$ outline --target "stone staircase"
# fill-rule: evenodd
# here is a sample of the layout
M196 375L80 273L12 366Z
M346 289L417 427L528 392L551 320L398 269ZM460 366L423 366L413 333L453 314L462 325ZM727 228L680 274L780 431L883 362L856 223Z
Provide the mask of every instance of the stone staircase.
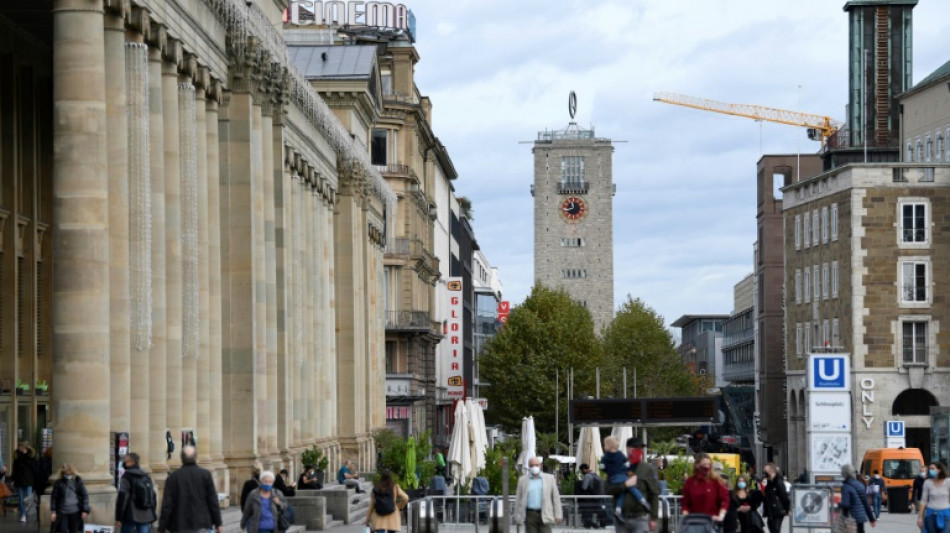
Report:
M327 529L340 525L364 524L370 501L369 493L372 489L372 482L362 481L361 488L365 491L361 494L354 490L338 484L325 485L323 489L315 492L326 498L326 511L330 518L327 523Z
M222 533L243 533L240 527L240 522L242 514L240 510L235 506L222 509ZM290 526L287 533L305 533L305 527L302 525L295 525Z
M287 499L293 505L297 515L295 522L287 533L305 533L305 531L322 531L345 525L364 525L370 502L371 482L363 481L360 486L365 492L360 494L355 490L335 483L327 485L321 490L309 491L297 491L297 497ZM240 526L241 512L237 506L222 508L222 533L242 533Z

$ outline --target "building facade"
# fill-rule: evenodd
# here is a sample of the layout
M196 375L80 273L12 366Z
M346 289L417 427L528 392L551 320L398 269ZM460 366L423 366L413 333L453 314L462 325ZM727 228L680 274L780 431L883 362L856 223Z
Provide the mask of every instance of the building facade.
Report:
M681 344L676 348L682 360L695 375L707 377L710 387L717 389L726 385L723 374L723 325L730 315L720 314L707 314L703 315L683 315L670 325L681 329Z
M722 343L723 363L723 380L731 384L754 385L755 381L755 356L754 297L754 276L750 274L734 286L734 308L731 315L723 323L723 339Z
M797 472L806 466L805 424L806 420L805 367L808 354L833 352L851 354L852 464L869 448L885 447L883 423L890 419L903 419L907 428L906 446L920 448L926 455L930 447L930 407L950 403L945 384L950 364L945 349L949 341L943 324L950 316L950 308L939 290L939 281L950 276L945 256L950 250L950 236L938 219L950 206L950 169L947 165L873 164L848 166L799 182L785 189L786 251L786 283L789 288L786 333L788 378L789 434L798 457L790 457L790 471ZM805 218L811 221L806 232Z
M383 362L383 251L390 244L398 199L368 155L369 137L347 129L290 61L279 26L286 2L105 0L23 1L0 5L0 161L2 248L0 264L0 450L8 458L17 438L53 446L54 464L71 463L84 474L93 507L90 523L110 523L113 517L113 435L124 433L160 486L179 462L166 443L197 442L201 463L213 471L219 491L237 497L255 459L271 468L298 467L300 451L316 444L329 456L332 470L347 456L363 471L374 468L373 431L385 426Z
M535 280L548 287L563 288L571 297L589 310L599 333L614 317L613 273L612 202L615 191L612 175L613 147L610 140L596 137L593 129L584 130L572 122L566 129L540 132L533 146L534 162L534 182L531 189L534 200L534 260Z

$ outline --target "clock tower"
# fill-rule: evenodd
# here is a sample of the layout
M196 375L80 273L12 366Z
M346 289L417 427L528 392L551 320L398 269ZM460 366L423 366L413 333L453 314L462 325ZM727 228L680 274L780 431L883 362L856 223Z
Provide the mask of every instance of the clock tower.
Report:
M569 106L572 121L566 129L540 132L534 143L534 182L531 189L534 200L534 267L535 280L546 286L564 288L572 298L590 311L598 332L611 321L614 315L613 275L612 204L615 188L612 178L612 161L613 147L610 139L596 137L593 129L582 129L573 121L576 100L572 91Z

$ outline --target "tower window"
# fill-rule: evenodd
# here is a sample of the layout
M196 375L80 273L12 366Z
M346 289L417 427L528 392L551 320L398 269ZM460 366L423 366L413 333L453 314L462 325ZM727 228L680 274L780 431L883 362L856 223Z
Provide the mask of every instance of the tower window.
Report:
M585 181L585 158L582 156L564 156L561 160L561 182L565 185L582 185Z
M585 247L585 240L582 238L561 238L561 247Z

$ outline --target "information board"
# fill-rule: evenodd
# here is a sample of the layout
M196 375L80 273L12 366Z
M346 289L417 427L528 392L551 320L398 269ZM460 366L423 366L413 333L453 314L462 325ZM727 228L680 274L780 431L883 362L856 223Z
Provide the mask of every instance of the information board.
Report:
M719 407L718 397L681 397L677 398L614 399L600 400L595 399L579 400L571 400L570 405L570 421L575 424L584 425L632 424L657 426L670 425L714 424Z

